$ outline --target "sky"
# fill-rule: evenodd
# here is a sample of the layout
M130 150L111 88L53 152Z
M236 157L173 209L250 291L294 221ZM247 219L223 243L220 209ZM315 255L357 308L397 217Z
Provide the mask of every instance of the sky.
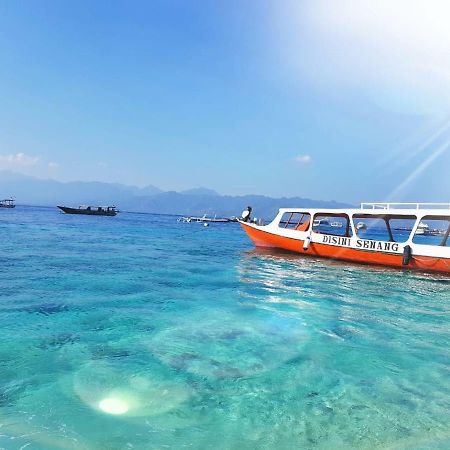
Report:
M296 196L349 202L370 201L450 201L450 2L442 0L415 1L323 0L258 0L46 1L32 2L3 0L0 4L0 168L60 181L93 180L142 186L153 184L164 190L180 190L204 186L228 195L259 194L280 197Z

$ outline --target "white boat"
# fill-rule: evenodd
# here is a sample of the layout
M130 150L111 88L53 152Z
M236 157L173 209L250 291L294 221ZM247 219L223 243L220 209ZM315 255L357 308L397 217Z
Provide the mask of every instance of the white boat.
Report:
M209 217L205 214L201 217L190 216L186 217L182 217L177 220L179 222L189 223L193 222L200 223L223 223L230 222L230 219L226 218L219 218L215 215L214 217Z
M314 220L313 225L314 227L323 226L329 226L330 224L329 220L326 218L322 218L324 219L318 219Z
M416 230L416 235L427 235L429 232L429 226L426 224L422 222L420 222Z
M367 225L363 222L358 222L356 225L356 229L359 230L363 230L367 229Z
M342 228L343 226L344 225L340 222L331 222L330 226L336 228Z
M7 198L9 199L0 200L0 208L15 208L15 204L14 201L16 201L12 198Z

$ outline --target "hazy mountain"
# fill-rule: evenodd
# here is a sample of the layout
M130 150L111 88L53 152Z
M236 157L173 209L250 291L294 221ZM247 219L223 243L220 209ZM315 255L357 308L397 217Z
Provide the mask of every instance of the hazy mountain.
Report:
M129 206L130 210L170 214L197 215L201 215L205 213L209 215L227 216L238 215L248 206L252 206L254 213L257 217L269 218L274 216L280 207L318 207L331 208L347 207L352 205L330 201L325 201L306 199L298 197L277 199L258 195L233 196L189 195L171 191L173 192L165 192L154 196L138 199L131 199Z
M136 195L139 188L119 184L96 182L69 182L65 183L52 180L45 180L4 171L0 171L0 197L12 195L16 197L17 203L41 205L76 204L107 204L120 203Z
M231 196L223 196L212 190L203 187L179 192L170 191L164 192L152 185L142 188L114 183L92 182L60 182L53 180L45 180L5 171L0 171L0 197L15 196L18 204L24 204L50 206L62 205L77 206L81 204L102 205L116 204L121 210L142 212L193 215L200 215L204 214L225 216L238 215L248 206L252 206L256 217L272 218L280 207L345 207L351 205L330 201L312 200L299 197L277 199L259 195Z
M212 196L219 196L219 194L215 191L214 190L203 187L198 187L200 188L196 188L182 191L180 193L184 195L194 195L199 196L197 195Z
M137 188L136 186L136 195L141 196L149 196L158 194L163 192L162 190L152 185L149 185L143 188Z

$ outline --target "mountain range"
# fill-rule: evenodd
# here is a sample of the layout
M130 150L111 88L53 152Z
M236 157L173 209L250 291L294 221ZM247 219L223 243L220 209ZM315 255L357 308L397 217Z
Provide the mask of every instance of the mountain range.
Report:
M243 209L250 205L257 216L268 218L273 217L280 207L319 207L328 208L347 207L352 205L332 201L314 200L300 197L282 198L275 198L259 195L251 195L235 196L221 195L211 189L200 187L179 192L171 191L164 191L152 185L143 188L116 183L94 182L62 182L50 179L46 180L8 171L0 171L0 198L15 196L17 204L49 206L64 205L68 206L89 205L117 205L120 210L127 211L168 214L199 215L204 214L226 216L239 215Z

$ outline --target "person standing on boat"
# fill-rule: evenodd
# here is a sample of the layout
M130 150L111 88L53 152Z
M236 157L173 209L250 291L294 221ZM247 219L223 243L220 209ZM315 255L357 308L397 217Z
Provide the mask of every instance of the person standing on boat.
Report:
M247 222L250 221L251 211L252 213L252 207L250 206L248 206L246 210L243 211L241 217L243 222Z

